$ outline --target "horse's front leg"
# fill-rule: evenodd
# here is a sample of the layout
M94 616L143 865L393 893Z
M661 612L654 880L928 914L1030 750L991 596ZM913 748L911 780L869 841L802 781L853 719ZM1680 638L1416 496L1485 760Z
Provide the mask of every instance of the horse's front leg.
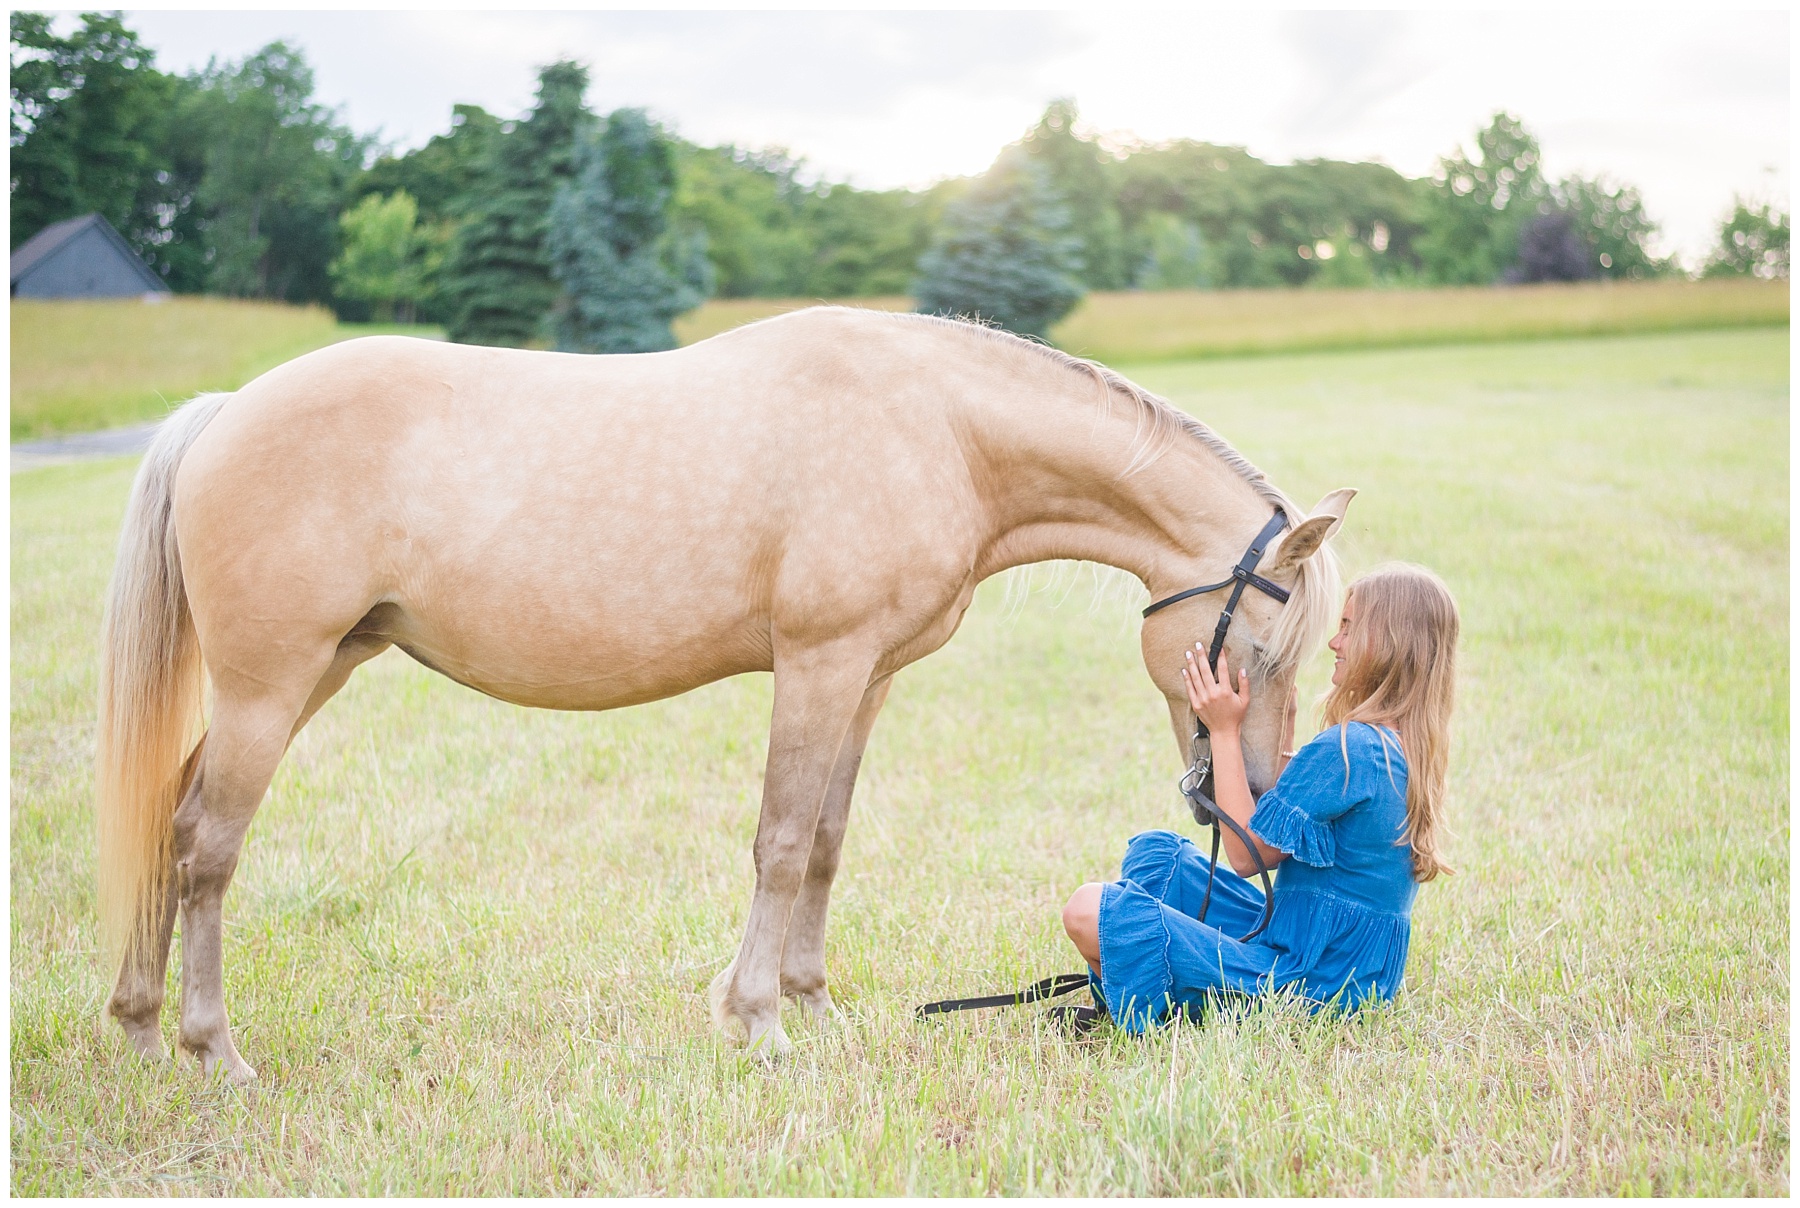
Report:
M857 773L873 726L893 681L890 676L867 688L835 761L813 839L809 861L786 932L781 965L781 995L797 999L822 1019L835 1009L825 981L824 940L830 893L839 863Z
M754 849L756 884L744 937L735 959L711 984L714 1022L728 1033L740 1032L751 1049L766 1059L791 1050L779 1021L782 955L790 918L810 861L825 795L860 701L867 693L874 656L839 641L831 646L777 654L773 715L759 824Z

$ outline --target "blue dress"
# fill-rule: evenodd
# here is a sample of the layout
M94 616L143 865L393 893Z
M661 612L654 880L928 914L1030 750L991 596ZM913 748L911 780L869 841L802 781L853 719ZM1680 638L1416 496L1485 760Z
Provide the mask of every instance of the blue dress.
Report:
M1259 799L1249 829L1290 856L1275 871L1271 924L1249 944L1235 940L1260 920L1264 897L1257 885L1220 865L1206 924L1197 921L1210 861L1196 844L1169 831L1151 831L1130 840L1119 881L1103 886L1098 918L1101 965L1100 991L1113 1020L1130 1031L1142 1031L1178 1011L1195 1012L1213 996L1287 990L1316 1005L1333 1003L1352 1010L1370 998L1391 999L1399 988L1408 951L1411 910L1416 894L1411 847L1403 841L1407 768L1398 737L1390 730L1353 722L1321 733L1293 756L1276 785Z

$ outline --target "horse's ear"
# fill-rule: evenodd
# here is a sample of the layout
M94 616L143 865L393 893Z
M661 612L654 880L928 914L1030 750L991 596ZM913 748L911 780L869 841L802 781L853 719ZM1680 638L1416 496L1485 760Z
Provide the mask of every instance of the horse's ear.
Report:
M1296 527L1280 544L1275 560L1270 569L1273 574L1292 569L1317 552L1326 540L1336 532L1341 525L1349 503L1356 493L1355 488L1343 488L1330 493L1323 498L1306 520Z

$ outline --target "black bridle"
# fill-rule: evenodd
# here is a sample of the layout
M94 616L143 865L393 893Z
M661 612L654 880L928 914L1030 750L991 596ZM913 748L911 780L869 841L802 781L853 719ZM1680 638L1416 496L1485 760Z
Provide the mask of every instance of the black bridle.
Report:
M1210 732L1198 716L1190 750L1192 761L1179 784L1196 822L1213 829L1207 883L1198 919L1204 923L1210 904L1221 844L1221 824L1230 828L1248 850L1257 867L1264 894L1263 910L1259 923L1239 939L1245 942L1260 934L1270 922L1273 900L1271 876L1256 844L1245 828L1217 805L1212 768ZM1290 591L1254 573L1270 541L1288 526L1287 516L1279 510L1255 537L1226 580L1193 588L1155 602L1142 611L1144 618L1179 601L1231 587L1231 593L1218 619L1208 653L1208 669L1215 673L1234 614L1246 587L1253 586L1283 604L1289 601Z
M1198 920L1204 922L1210 903L1221 843L1220 824L1230 827L1250 853L1257 866L1265 895L1260 922L1240 939L1247 942L1265 930L1271 917L1273 898L1270 874L1251 835L1216 804L1211 764L1210 733L1198 717L1191 747L1192 762L1179 783L1196 821L1213 829L1208 880ZM1155 602L1143 610L1144 618L1182 600L1230 587L1232 591L1219 617L1208 653L1208 666L1214 673L1236 609L1246 587L1253 586L1285 605L1291 592L1254 573L1268 545L1289 524L1286 515L1279 510L1255 537L1226 580L1189 589ZM1088 973L1051 976L1015 993L937 1001L917 1008L918 1017L963 1010L1024 1004L1060 996L1090 985Z

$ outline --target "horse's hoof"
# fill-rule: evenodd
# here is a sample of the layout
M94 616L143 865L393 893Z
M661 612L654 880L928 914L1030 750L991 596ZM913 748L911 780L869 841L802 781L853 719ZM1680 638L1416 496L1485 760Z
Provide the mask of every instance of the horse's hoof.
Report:
M254 1086L258 1077L256 1071L234 1052L219 1056L205 1055L201 1060L203 1072L210 1080L222 1076L229 1085L237 1087Z
M804 991L784 991L784 996L791 998L805 1009L814 1021L822 1023L842 1021L843 1017L827 988L821 986L815 989Z
M762 1063L768 1064L792 1052L793 1047L783 1032L779 1019L780 1001L778 997L765 1006L746 1007L741 1001L735 1001L733 989L734 962L713 979L709 987L709 997L714 1025L728 1038L744 1045L749 1056Z
M771 1066L792 1055L794 1049L778 1020L752 1036L745 1050L746 1056L764 1066Z
M257 1073L239 1054L228 1037L221 1043L196 1044L183 1040L180 1046L198 1060L203 1074L208 1079L222 1077L233 1086L252 1086L257 1080Z
M154 1065L168 1065L168 1054L163 1042L157 1022L129 1021L121 1019L120 1024L132 1051L136 1056Z

